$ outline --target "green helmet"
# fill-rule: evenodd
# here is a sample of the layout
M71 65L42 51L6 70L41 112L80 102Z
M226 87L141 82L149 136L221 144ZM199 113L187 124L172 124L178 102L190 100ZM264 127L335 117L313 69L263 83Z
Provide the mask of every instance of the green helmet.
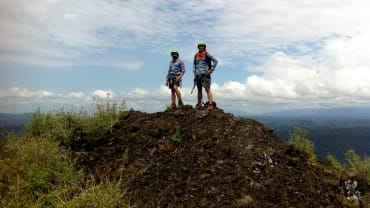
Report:
M171 52L171 54L176 53L178 56L179 54L179 53L177 49L172 49Z
M198 47L201 46L202 46L206 47L206 43L203 41L199 41L198 43Z

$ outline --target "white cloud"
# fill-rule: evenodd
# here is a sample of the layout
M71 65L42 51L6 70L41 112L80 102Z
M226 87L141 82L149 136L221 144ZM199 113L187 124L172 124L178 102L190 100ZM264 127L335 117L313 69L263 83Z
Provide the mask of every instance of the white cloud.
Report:
M86 96L84 93L80 92L72 92L68 93L66 97L70 98L74 98L78 99L82 98Z
M128 93L126 94L130 97L134 97L132 98L138 97L142 98L150 94L151 93L146 90L138 88L135 88L135 89Z
M11 88L2 92L0 92L0 98L15 97L20 97L27 98L31 97L40 98L44 98L56 96L57 94L44 90L40 91L31 91L25 88L14 87L12 88Z
M109 99L115 102L115 93L110 90L96 90L89 95L87 95L81 92L70 92L66 94L52 92L45 90L39 90L35 91L24 88L15 87L3 90L0 90L0 113L16 113L33 112L39 107L45 111L54 110L58 110L62 108L69 110L69 109L73 109L78 110L83 107L86 109L89 109L94 106L93 104L97 102L104 102L106 98L109 93Z
M86 63L86 65L100 66L105 67L112 67L117 69L130 70L138 70L142 68L144 64L142 61L117 61L113 60L109 61L108 60L104 60L103 63L98 62L94 63Z
M134 52L136 48L152 54L167 53L165 49L175 46L181 50L181 58L191 62L194 52L194 44L199 40L206 40L223 68L245 65L249 73L243 81L234 81L239 75L232 76L223 83L214 83L212 87L217 101L222 105L248 111L271 110L281 108L346 105L352 104L365 105L369 104L370 92L370 17L370 1L365 0L323 1L271 1L267 0L255 1L221 0L185 1L180 4L165 0L153 1L149 0L137 1L98 1L42 0L30 3L24 0L0 1L0 63L17 63L42 66L95 66L137 70L145 66L145 57L135 57ZM48 102L56 101L61 97L86 100L91 96L106 98L108 93L115 95L111 90L97 90L88 95L76 92L64 95L47 91L32 91L20 88L13 88L0 92L0 98L6 98L7 103L22 98L37 98L48 99ZM161 109L169 102L169 90L162 85L158 91L142 89L139 82L136 89L129 92L120 93L127 98L131 106L146 110ZM196 94L190 95L190 88L182 89L186 101L194 103ZM121 56L110 57L109 50L121 50L126 53Z
M91 95L94 97L98 98L99 99L114 98L115 95L112 90L105 90L97 89L99 90L95 90L94 93L93 91Z
M289 55L282 52L278 52L263 60L261 65L252 70L258 73L247 77L245 83L233 82L227 82L221 86L215 85L214 90L216 96L221 102L230 104L235 101L239 101L232 107L237 110L243 103L247 105L252 112L298 108L304 108L330 106L335 107L355 105L356 106L365 106L370 104L370 66L369 61L363 57L370 57L370 49L361 45L368 43L360 36L355 36L351 38L341 37L333 37L323 42L323 47L317 53L317 55ZM364 50L358 51L358 47L363 47Z
M57 110L63 107L80 107L86 105L91 100L82 93L72 92L66 95L59 93L52 92L45 90L39 90L35 91L25 88L14 87L0 91L0 112L10 113L14 113L33 112L40 106L43 110Z
M191 54L194 49L194 43L200 39L208 40L213 47L223 59L222 64L241 57L246 53L269 53L277 48L286 47L292 44L316 41L334 34L351 36L362 32L369 24L369 14L366 9L370 7L370 3L366 0L346 1L285 1L272 2L267 0L257 1L228 1L224 0L212 1L187 1L177 5L165 0L155 1L146 0L142 1L59 1L41 0L31 4L23 0L17 0L0 3L3 13L0 17L0 25L1 35L0 46L5 44L7 50L14 49L31 54L40 53L32 56L35 60L39 56L46 58L53 54L52 59L62 56L62 60L70 64L76 64L76 56L79 61L86 62L85 54L94 54L103 52L111 48L120 48L126 50L143 47L150 51L161 52L165 48L171 48L174 44L184 49L184 54ZM191 37L184 41L183 36ZM366 41L368 36L363 36ZM68 53L60 53L61 50Z
M16 63L46 66L75 66L84 65L105 66L123 69L140 69L143 65L142 61L116 59L113 60L101 58L101 54L106 52L110 47L119 48L132 45L132 40L121 39L121 37L125 37L121 30L127 26L124 20L132 20L137 19L123 16L122 10L122 6L118 3L82 1L78 2L64 1L40 1L31 3L20 0L15 1L3 2L0 3L1 12L0 15L0 50L8 53L2 53L0 60L3 63ZM91 55L97 56L91 59ZM134 31L134 28L129 29Z
M68 19L73 19L77 18L78 15L77 14L69 13L68 14L64 14L63 17L63 18Z

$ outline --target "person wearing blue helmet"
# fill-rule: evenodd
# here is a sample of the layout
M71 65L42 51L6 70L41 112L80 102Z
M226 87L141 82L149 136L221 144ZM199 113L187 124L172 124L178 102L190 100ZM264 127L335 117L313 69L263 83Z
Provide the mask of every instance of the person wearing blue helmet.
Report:
M166 77L166 84L171 90L171 108L176 108L176 96L178 100L178 107L180 108L184 106L181 96L181 92L180 92L179 88L181 85L182 78L185 73L185 66L183 61L179 59L179 54L178 50L174 49L172 50L171 51L171 55L172 59L169 64L169 68L168 73Z
M217 65L218 62L216 58L214 58L211 54L206 51L206 44L203 40L198 43L198 52L195 54L194 59L193 67L194 77L195 75L194 81L197 87L198 93L197 97L198 101L195 108L200 109L202 106L202 87L206 89L208 100L208 104L207 109L211 110L216 106L213 106L214 104L211 91L211 75L215 69Z

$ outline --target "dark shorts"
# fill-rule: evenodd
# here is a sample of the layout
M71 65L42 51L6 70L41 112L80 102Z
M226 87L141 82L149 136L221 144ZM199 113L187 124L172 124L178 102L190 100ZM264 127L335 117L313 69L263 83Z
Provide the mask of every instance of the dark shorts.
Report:
M204 75L206 74L202 75L196 78L197 80L197 85L198 91L199 89L200 91L203 86L206 90L210 89L211 81L211 76L209 75Z
M170 76L169 78L168 76L168 81L169 85L168 85L170 89L174 89L173 88L175 85L177 86L180 86L181 84L181 80L176 80L176 76Z

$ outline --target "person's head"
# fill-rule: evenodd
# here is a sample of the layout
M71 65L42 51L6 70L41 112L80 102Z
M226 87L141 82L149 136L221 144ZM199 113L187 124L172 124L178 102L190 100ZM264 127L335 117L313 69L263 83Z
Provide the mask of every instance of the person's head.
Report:
M179 53L178 50L174 49L172 49L171 52L171 57L175 60L179 57Z
M198 46L197 46L199 51L204 51L206 48L206 43L204 41L200 41L199 43L198 41Z

